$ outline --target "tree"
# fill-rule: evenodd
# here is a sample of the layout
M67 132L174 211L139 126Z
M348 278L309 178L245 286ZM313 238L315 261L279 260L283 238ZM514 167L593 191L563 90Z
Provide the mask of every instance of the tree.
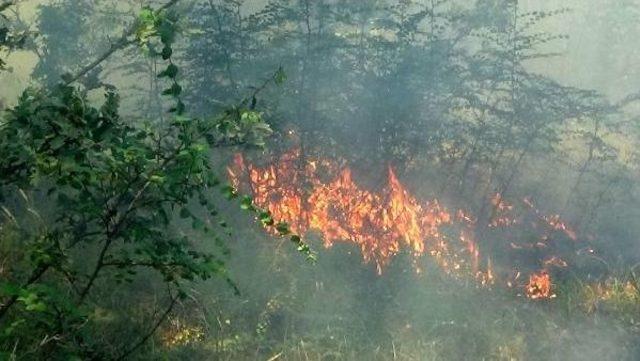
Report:
M81 359L124 359L144 345L179 301L186 296L185 285L214 276L221 277L234 287L225 270L224 259L228 251L224 242L231 232L219 208L220 194L230 199L239 197L236 190L221 183L211 161L215 148L235 144L262 145L271 131L258 112L243 102L218 116L202 119L185 117L177 75L180 69L171 61L172 47L176 39L175 13L161 10L144 9L129 35L163 59L167 67L157 75L170 84L162 93L174 101L172 121L165 123L132 121L119 114L119 97L114 88L106 88L104 103L99 107L92 106L83 90L71 84L25 91L15 106L7 110L0 124L0 175L0 198L5 221L0 236L3 249L10 249L11 264L0 285L0 345L12 355L27 358ZM132 286L153 291L161 284L166 290L164 309L154 314L147 311L141 317L140 334L122 335L117 332L124 322L131 333L132 327L127 318L134 306L125 307L106 296L123 288L133 292ZM247 196L239 198L241 208L254 213L263 225L275 227L282 236L290 233L286 224L276 223L268 213L258 209ZM312 257L308 247L295 234L292 238L300 251ZM218 248L214 253L198 243L207 239ZM144 287L134 284L137 273L149 280ZM73 79L92 71L84 67Z

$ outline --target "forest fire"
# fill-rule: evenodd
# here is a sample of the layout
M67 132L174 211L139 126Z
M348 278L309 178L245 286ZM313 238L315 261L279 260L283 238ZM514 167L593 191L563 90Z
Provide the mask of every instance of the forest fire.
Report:
M497 282L498 275L494 270L490 256L483 256L476 238L478 218L462 209L450 213L437 199L422 202L415 198L401 182L392 166L387 169L386 185L379 192L367 189L354 181L351 169L327 160L302 160L299 148L281 154L276 163L260 166L246 162L242 154L236 154L232 165L228 167L229 176L234 186L250 193L256 205L269 211L273 218L288 223L292 231L298 234L317 233L326 247L330 247L336 242L351 242L359 248L365 261L374 263L379 274L395 255L403 251L411 253L417 271L421 272L415 260L424 255L429 255L438 267L447 274L457 277L471 277L480 286L488 286ZM550 217L541 214L534 206L531 200L525 199L527 208L535 210L535 219L545 226L543 240L533 244L517 245L511 241L511 248L520 250L546 246L545 241L549 232L557 231L564 232L570 239L575 239L575 233L556 216ZM486 227L503 229L516 226L523 221L514 214L514 206L497 194L490 200L495 209ZM546 272L539 274L531 273L529 285L522 285L530 299L552 298L550 275ZM542 266L559 267L567 266L565 261L554 255L539 261ZM512 284L513 279L507 282L505 276L504 284Z

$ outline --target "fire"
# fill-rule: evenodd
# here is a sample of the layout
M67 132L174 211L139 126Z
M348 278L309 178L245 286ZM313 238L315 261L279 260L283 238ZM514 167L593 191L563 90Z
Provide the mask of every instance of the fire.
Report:
M560 258L556 256L551 256L543 261L544 266L554 266L558 267L563 268L568 266L567 262Z
M513 205L505 201L500 193L497 193L492 197L491 202L494 207L494 214L490 222L489 227L507 227L517 224L517 219L510 214L513 209Z
M542 299L555 298L556 296L552 291L552 286L551 279L549 273L545 270L539 271L541 272L531 274L529 278L529 282L526 287L526 296L531 299Z
M417 259L425 255L430 256L445 273L458 277L472 277L481 287L494 284L499 275L494 271L491 259L482 255L480 244L475 239L478 218L462 208L450 213L437 199L421 201L414 197L402 183L392 167L387 167L386 184L377 191L363 186L354 179L351 169L338 162L321 159L303 159L299 148L281 154L276 162L261 166L246 162L242 154L236 154L228 172L233 185L250 193L256 205L269 211L274 219L287 222L293 232L300 234L315 233L322 239L325 247L330 247L337 242L351 242L359 248L365 262L372 262L380 274L393 257L404 250L413 256L416 273L422 271L417 265ZM535 216L534 228L541 224L545 230L541 240L533 243L505 242L505 247L515 252L547 248L546 240L553 231L563 232L575 240L575 233L557 216L546 216L535 207L530 199L526 198L522 201ZM516 225L529 224L516 214L515 206L507 202L499 193L492 196L493 213L487 226L497 232ZM529 285L525 286L527 295L534 299L551 297L550 275L545 272L531 274ZM564 267L568 264L559 257L549 256L539 262L541 267ZM507 281L505 276L502 282L510 287L515 280Z
M530 198L526 197L523 199L523 203L529 208L534 211L537 216L553 230L563 232L566 236L575 241L577 240L577 235L575 231L561 219L560 215L556 214L550 216L541 214L541 211L536 208L533 202Z
M552 215L554 216L544 217L544 218L552 229L564 232L570 239L574 240L578 239L577 238L575 231L570 227L562 221L559 215Z

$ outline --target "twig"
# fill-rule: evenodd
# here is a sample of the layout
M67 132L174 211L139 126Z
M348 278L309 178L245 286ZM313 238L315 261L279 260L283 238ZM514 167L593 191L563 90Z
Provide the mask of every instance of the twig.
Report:
M170 313L178 300L178 295L171 297L171 300L170 304L148 333L143 337L139 341L126 351L119 357L115 360L121 361L127 357L149 340L157 330Z
M253 109L255 106L255 100L254 100L258 94L264 90L271 82L275 82L276 81L276 77L278 73L282 69L278 69L278 72L274 73L262 83L259 87L255 87L254 90L249 98L244 99L241 103L243 105L247 103L250 99L252 102L251 106L250 104L250 109Z
M140 198L148 186L150 185L151 181L147 180L141 189L136 194L133 199L129 204L126 210L116 222L110 231L107 232L107 238L103 247L100 252L95 268L91 275L87 284L83 289L79 297L78 305L82 303L88 294L100 271L104 265L104 260L107 252L113 242L120 232L122 226L126 220L128 215L133 209L135 204Z
M64 85L69 85L85 75L104 61L117 51L126 47L134 42L128 38L135 33L139 24L137 19L123 34L116 42L112 43L108 50L102 54L95 60L82 68L79 71L65 79ZM156 10L158 12L169 8L175 5L180 0L171 0Z

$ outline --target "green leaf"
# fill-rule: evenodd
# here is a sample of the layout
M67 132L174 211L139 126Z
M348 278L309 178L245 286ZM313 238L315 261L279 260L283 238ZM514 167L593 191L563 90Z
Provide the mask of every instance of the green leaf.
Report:
M182 87L179 84L175 83L171 86L171 87L164 90L163 90L162 94L165 95L170 95L174 97L176 97L180 95L182 91Z
M259 219L263 225L268 226L272 226L274 223L274 221L271 215L268 211L263 211L259 213Z
M153 25L153 24L155 17L154 11L149 7L144 7L140 12L138 16L139 17L139 21L144 25Z
M30 291L24 291L22 296L18 297L18 301L23 302L27 311L42 312L46 311L47 307L45 303L41 300L37 293Z
M150 182L158 184L162 184L164 182L165 178L165 177L157 175L152 175L149 179Z
M172 55L172 48L168 45L162 48L161 55L162 59L165 60L169 59ZM173 65L172 63L171 65Z
M241 209L246 210L251 209L252 207L252 199L250 196L246 195L242 197L240 204Z
M174 41L176 33L176 29L173 23L167 18L163 18L158 27L157 28L160 38L161 42L166 45L170 44Z
M290 230L288 224L284 222L281 222L276 225L276 229L280 235L286 235L290 233Z
M166 69L158 74L158 77L167 77L173 79L177 76L179 70L177 66L173 64L169 64Z

